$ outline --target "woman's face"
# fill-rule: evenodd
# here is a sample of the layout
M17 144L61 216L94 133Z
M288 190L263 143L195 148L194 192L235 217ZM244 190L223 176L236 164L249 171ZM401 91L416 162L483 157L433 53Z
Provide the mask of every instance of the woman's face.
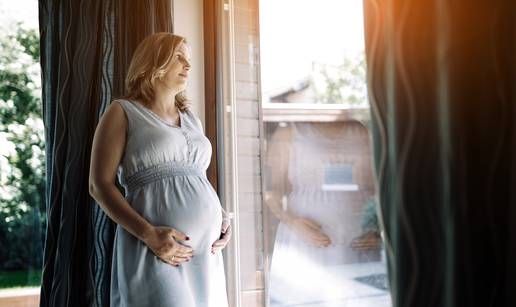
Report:
M190 62L190 52L188 47L185 43L181 43L174 52L173 57L167 72L164 76L162 80L166 87L177 90L179 92L180 92L186 89L187 81L189 72L191 67Z

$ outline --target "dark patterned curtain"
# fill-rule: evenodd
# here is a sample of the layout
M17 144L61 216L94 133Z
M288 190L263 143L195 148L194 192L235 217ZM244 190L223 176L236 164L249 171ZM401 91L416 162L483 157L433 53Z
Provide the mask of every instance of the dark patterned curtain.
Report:
M99 118L112 98L124 94L124 79L132 55L137 45L145 36L157 32L172 32L172 0L152 0L146 1L126 0L39 0L41 58L43 89L43 107L47 149L46 154L47 181L46 186L46 204L48 221L44 253L43 275L40 306L108 306L112 247L114 228L112 223L88 194L88 181L91 145L95 128Z
M369 90L372 112L376 170L379 188L382 218L385 229L390 283L394 307L453 306L513 306L516 286L516 187L515 183L516 75L516 2L499 0L483 1L459 0L452 1L438 0L364 0Z

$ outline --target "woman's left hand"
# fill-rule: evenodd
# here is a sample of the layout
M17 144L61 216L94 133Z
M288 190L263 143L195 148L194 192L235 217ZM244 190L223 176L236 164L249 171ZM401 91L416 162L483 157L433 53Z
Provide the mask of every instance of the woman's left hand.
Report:
M218 240L215 241L212 245L211 249L211 253L214 254L218 251L224 249L228 243L231 237L232 230L231 226L230 221L229 219L223 219L221 230L221 234Z

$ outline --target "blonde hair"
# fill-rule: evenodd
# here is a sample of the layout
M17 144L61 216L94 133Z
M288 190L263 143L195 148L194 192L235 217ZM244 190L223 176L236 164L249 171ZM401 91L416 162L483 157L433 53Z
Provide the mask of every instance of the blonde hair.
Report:
M182 43L186 43L186 38L166 32L160 32L148 36L139 44L134 53L130 63L125 81L126 92L127 94L122 98L140 100L143 104L148 104L155 100L155 80L163 77L166 73L172 61L174 52ZM189 110L189 106L185 91L181 91L175 97L175 105L181 111Z

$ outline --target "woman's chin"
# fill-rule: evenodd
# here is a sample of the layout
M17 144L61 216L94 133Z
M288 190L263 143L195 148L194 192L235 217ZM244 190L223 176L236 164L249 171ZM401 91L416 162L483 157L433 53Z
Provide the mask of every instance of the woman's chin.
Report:
M167 84L166 87L169 89L173 89L178 92L182 92L182 91L186 90L187 85L186 81L175 81Z
M182 91L186 89L187 83L187 79L179 79L178 81L177 79L174 85Z

